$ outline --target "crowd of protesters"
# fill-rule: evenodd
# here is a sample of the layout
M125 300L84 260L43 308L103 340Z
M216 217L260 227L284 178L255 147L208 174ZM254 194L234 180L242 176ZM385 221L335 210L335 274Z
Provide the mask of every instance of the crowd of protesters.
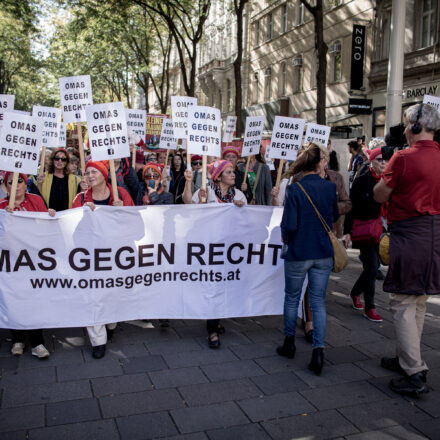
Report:
M330 143L326 146L314 143L303 146L296 160L285 167L280 186L275 186L270 170L261 153L250 158L247 168L240 156L240 147L230 145L223 147L221 158L208 158L207 182L203 186L202 157L194 154L187 165L183 152L150 151L136 150L135 156L115 161L118 199L114 199L108 165L105 161L96 162L88 158L83 176L80 171L78 158L63 148L54 149L47 157L46 172L35 176L19 175L14 210L46 211L52 216L58 211L84 206L94 210L97 205L132 206L204 203L232 203L239 207L247 204L283 206L281 228L285 264L284 341L276 350L281 357L294 358L296 350L295 341L298 313L300 309L306 340L312 344L312 356L308 369L320 375L324 365L324 350L326 330L326 312L325 299L328 281L333 265L333 249L322 221L348 246L358 249L363 269L348 295L355 310L363 310L364 317L373 322L383 321L375 306L375 285L380 273L379 243L385 232L390 232L389 267L383 289L390 294L390 304L396 331L396 356L384 357L380 363L383 367L402 374L402 378L390 381L390 388L399 393L420 394L427 392L427 364L423 361L420 344L428 295L440 294L440 174L432 164L440 163L440 144L433 139L440 128L440 115L434 107L422 104L407 108L400 128L402 143L393 136L372 139L367 147L362 138L348 142L349 162L348 195L336 153ZM32 354L41 359L49 357L49 351L45 347L41 329L25 331L12 330L12 355L22 355L28 336ZM87 327L92 347L92 356L98 359L104 356L107 342L112 336L117 323ZM211 319L207 321L208 347L220 348L220 335L226 331L218 319ZM6 173L0 189L0 208L11 212L8 195L12 184L12 173ZM160 320L165 327L169 320ZM303 285L307 276L307 289Z

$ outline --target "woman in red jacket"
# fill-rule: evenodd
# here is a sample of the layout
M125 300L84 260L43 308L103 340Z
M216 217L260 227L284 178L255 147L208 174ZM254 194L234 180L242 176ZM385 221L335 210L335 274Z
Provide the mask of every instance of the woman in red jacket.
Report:
M25 174L19 174L14 207L13 209L9 207L9 195L12 187L13 173L7 172L4 180L6 189L8 193L7 197L0 200L0 209L4 209L8 212L19 211L47 212L53 217L56 212L52 209L48 210L43 200L40 196L26 192L28 178ZM23 354L27 334L31 347L31 354L41 359L45 359L49 357L49 351L45 348L42 329L34 329L32 330L11 330L12 340L12 346L11 353L15 356L19 356Z
M94 210L96 205L119 206L134 206L133 200L129 194L125 189L118 187L119 200L114 200L111 185L107 182L108 172L107 161L89 161L86 166L84 176L89 188L84 192L78 194L72 204L72 208L87 206ZM113 323L105 325L88 326L87 329L92 347L92 356L97 359L104 358L107 340L111 338L117 323Z

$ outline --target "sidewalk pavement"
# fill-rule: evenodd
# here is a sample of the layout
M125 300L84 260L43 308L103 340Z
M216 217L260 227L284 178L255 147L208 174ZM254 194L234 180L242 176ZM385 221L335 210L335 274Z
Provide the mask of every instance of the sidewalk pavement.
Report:
M356 251L350 251L350 265L343 273L331 275L327 299L328 321L325 356L327 362L319 378L307 370L312 350L298 327L296 358L292 360L278 357L274 349L283 340L281 315L223 320L226 331L219 351L207 348L205 322L192 320L174 320L168 329L153 328L143 321L119 324L104 360L93 360L86 332L82 328L45 330L46 345L52 354L49 360L41 361L31 356L28 348L21 358L11 357L8 331L0 330L1 405L0 410L0 439L62 440L165 439L199 440L270 439L320 439L375 440L440 438L440 318L440 298L431 298L426 318L422 350L430 371L427 379L432 391L419 400L400 397L388 389L388 381L395 375L379 366L380 356L394 355L394 332L387 298L378 280L377 307L384 320L381 324L369 322L351 307L348 294L361 269Z

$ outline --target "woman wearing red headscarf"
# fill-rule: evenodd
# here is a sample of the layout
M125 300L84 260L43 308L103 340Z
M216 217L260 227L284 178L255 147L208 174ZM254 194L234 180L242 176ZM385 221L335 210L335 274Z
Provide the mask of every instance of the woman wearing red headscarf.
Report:
M107 182L108 176L108 169L106 161L89 161L86 166L84 176L88 186L87 190L78 194L72 204L72 208L87 206L94 210L96 205L117 206L134 206L133 200L125 189L118 187L119 200L114 200L111 185ZM89 326L87 328L92 347L92 356L97 359L104 358L107 340L110 339L116 326L116 322L112 324Z
M24 173L19 175L14 205L13 209L9 207L9 196L12 186L13 174L7 171L4 181L8 196L0 201L0 209L4 209L8 212L19 211L48 212L50 216L54 216L56 212L52 209L47 209L43 200L40 196L26 192L28 179ZM33 330L11 330L12 338L12 347L11 352L14 356L18 356L22 355L25 346L26 336L28 336L31 347L31 354L41 359L49 358L49 351L45 348L42 329L35 329Z
M165 190L162 184L163 166L164 165L152 162L148 162L143 168L142 174L143 178L141 183L136 202L136 206L149 205L165 205L174 203L173 195Z

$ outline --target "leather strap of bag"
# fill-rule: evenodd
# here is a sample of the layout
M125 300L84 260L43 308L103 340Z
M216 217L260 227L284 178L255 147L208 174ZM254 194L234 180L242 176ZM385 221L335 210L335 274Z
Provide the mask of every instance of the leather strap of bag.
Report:
M303 187L299 182L296 182L296 183L301 189L304 193L309 201L313 207L318 217L321 222L327 233L329 233L332 231L331 230L326 222L323 218L313 202L308 194Z

